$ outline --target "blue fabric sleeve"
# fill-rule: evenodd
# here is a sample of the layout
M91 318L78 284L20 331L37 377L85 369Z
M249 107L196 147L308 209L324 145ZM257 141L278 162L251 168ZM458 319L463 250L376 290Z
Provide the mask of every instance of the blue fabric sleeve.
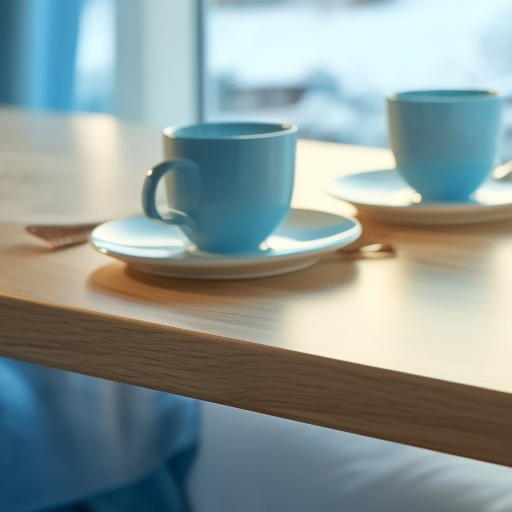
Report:
M80 511L103 512L144 512L187 512L183 483L197 445L199 413L199 403L192 399L12 360L0 358L0 511L5 512L34 512L81 505Z

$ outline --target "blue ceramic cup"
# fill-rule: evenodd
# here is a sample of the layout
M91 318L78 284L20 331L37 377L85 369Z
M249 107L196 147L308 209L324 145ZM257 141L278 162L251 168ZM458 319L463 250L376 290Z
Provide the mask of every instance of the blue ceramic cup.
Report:
M166 160L148 171L143 188L142 200L145 213L151 218L175 225L180 225L187 236L200 250L222 254L251 252L259 249L260 245L285 221L289 213L294 182L297 127L288 124L227 122L223 123L206 123L164 130L164 156ZM170 208L169 212L162 214L157 207L155 196L158 182L166 175L167 200Z
M494 164L501 131L503 97L498 92L471 90L427 90L407 92L390 95L387 100L390 143L396 162L397 170L409 185L421 194L423 200L435 201L464 202L470 200L472 195L491 174Z

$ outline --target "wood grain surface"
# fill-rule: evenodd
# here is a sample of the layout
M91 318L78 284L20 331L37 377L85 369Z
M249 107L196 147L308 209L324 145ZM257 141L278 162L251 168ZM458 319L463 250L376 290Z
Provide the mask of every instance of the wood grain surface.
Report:
M228 282L191 281L149 276L131 270L85 245L56 251L24 231L24 225L37 222L92 222L140 212L140 188L146 169L161 159L159 130L121 123L107 116L34 114L3 108L0 114L0 349L2 355L366 435L512 466L512 314L512 221L460 227L406 227L362 218L366 236L395 244L397 258L351 261L333 252L309 269L285 276ZM321 187L341 173L393 166L389 151L300 140L294 205L344 214L355 213L351 206L329 197Z

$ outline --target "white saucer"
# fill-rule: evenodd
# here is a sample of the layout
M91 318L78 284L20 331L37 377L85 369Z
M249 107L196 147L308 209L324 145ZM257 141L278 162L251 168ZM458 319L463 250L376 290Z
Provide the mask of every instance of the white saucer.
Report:
M400 177L395 169L364 172L340 177L331 182L326 188L327 192L336 197L351 203L355 206L361 214L387 221L414 224L435 224L440 225L477 223L501 220L512 218L512 183L505 181L491 179L482 186L474 195L474 200L462 203L434 202L422 201L420 196Z
M293 209L285 224L273 235L267 241L268 248L254 253L232 256L227 256L203 252L194 248L178 227L151 220L143 215L109 222L96 227L91 236L92 243L97 250L127 263L135 269L153 274L175 277L202 279L235 279L260 277L278 275L302 269L314 264L322 254L342 247L354 241L360 236L362 229L357 220L323 212L299 209Z

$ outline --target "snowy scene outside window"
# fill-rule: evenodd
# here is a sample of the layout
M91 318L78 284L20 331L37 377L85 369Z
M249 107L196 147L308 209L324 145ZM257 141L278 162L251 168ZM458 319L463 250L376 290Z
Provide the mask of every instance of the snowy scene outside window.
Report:
M301 137L365 145L388 146L384 98L387 93L403 90L433 88L498 88L508 96L512 93L512 0L214 0L208 3L206 22L206 58L209 81L207 85L207 116L208 120L229 119L260 119L292 122L299 126ZM505 111L505 137L500 159L512 159L512 103L507 99Z

